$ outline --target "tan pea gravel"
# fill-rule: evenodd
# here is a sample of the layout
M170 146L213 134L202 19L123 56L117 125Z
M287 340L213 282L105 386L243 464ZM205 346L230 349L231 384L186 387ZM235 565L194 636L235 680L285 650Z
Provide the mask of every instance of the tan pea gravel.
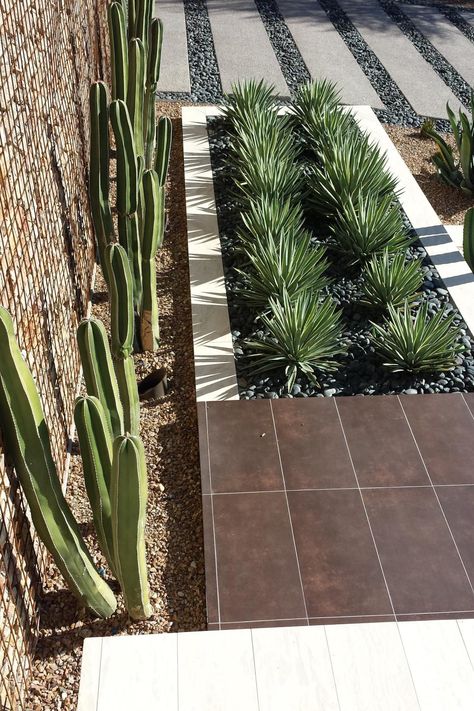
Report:
M147 454L149 493L146 535L150 590L154 613L147 622L132 623L127 617L117 585L111 581L119 602L118 612L109 620L93 619L76 604L53 563L48 567L42 605L41 625L26 708L30 711L53 711L76 708L84 637L119 634L139 634L199 630L206 628L204 566L202 540L202 519L189 286L180 104L161 102L157 104L158 113L169 115L173 121L173 141L168 192L168 230L157 261L162 346L156 354L135 354L134 359L138 379L163 366L168 369L170 390L163 400L143 402L141 409L141 431ZM96 544L91 514L83 483L82 467L76 446L70 469L67 497L97 563L106 566ZM98 274L92 314L109 324L107 297L102 275Z
M414 129L385 124L385 129L431 204L443 224L458 225L463 224L465 211L474 204L474 198L465 195L462 191L444 184L439 178L431 159L436 150L435 144L431 139L421 136L419 129ZM442 134L447 143L453 146L454 140L451 134Z

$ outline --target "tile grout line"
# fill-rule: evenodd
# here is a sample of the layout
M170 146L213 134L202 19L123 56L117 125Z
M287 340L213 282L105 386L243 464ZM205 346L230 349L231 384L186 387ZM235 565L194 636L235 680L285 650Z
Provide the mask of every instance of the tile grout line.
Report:
M214 554L215 561L214 562L216 581L217 612L218 617L219 631L221 628L220 598L219 589L219 583L218 568L217 553L216 532L215 525L214 508L213 495L211 494L210 498L211 502L211 514L213 534ZM209 483L210 491L212 492L212 473L210 453L209 428L208 425L208 410L207 401L205 401L205 412L206 434L207 445L208 463Z
M375 549L379 564L386 588L393 614L395 618L395 622L407 665L418 705L421 711L421 706L412 671L401 633L391 594L383 567L380 555L364 499L362 491L360 488L359 481L347 438L340 413L335 398L334 403L345 442L348 454L359 489L360 496Z
M463 634L460 625L460 620L456 620L456 622L458 629L460 635L465 649L473 670L474 672L474 659L472 658L467 645Z
M101 676L102 664L103 642L103 638L101 638L100 645L99 669L99 671L97 685L96 710L97 711L99 711L99 704L100 686Z
M338 689L334 668L329 640L327 632L327 625L323 625L324 633L330 664L334 686L336 697L338 707L339 711L341 711L341 706Z
M249 629L250 635L252 654L253 665L254 671L255 680L255 684L257 703L258 711L260 711L260 703L258 685L257 671L256 667L255 652L253 636L253 629Z
M293 524L289 505L288 494L286 488L286 484L280 450L277 430L274 415L271 399L269 400L270 412L271 412L273 427L278 455L283 483L285 497L289 519L291 533L293 542L297 565L299 577L305 612L307 625L309 626L309 619L306 600L303 583L296 541L294 533Z
M474 420L474 415L469 406L465 397L465 393L461 393L462 398L467 409L472 419Z
M426 484L402 485L378 486L330 487L310 488L287 488L286 491L290 493L326 491L374 491L387 490L432 488L432 484ZM203 493L202 496L230 496L244 494L256 494L283 493L286 489L276 489L272 488L266 490L220 491L209 493ZM436 488L446 488L467 487L474 488L474 483L457 483L455 484L437 484Z
M458 556L462 566L473 595L474 595L474 587L471 581L453 533L435 487L433 483L427 466L415 436L407 415L399 396L397 396L401 407L414 442L430 482L440 510L444 519Z

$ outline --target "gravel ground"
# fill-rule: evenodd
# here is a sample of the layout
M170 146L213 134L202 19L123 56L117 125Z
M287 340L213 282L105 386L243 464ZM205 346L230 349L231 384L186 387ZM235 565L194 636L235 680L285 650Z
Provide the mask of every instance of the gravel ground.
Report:
M336 373L317 373L319 386L315 386L303 377L299 377L291 393L286 392L284 373L252 375L246 355L245 339L267 335L257 315L238 297L237 292L241 284L241 278L235 271L235 267L246 269L245 257L236 248L238 244L236 229L239 224L239 208L230 192L235 181L226 159L229 141L222 120L214 119L209 121L212 165L214 173L215 192L231 326L240 395L242 399L323 396L366 394L454 392L474 390L474 356L473 343L461 316L453 307L443 283L420 244L415 244L407 250L407 259L419 259L423 265L424 281L417 302L427 301L430 316L443 307L454 314L454 323L460 327L460 338L467 351L459 358L455 369L449 372L425 375L391 374L382 365L371 344L371 320L380 321L380 315L369 311L360 305L361 291L360 276L356 273L351 275L333 259L329 274L333 281L327 292L343 311L343 338L348 346L348 355L337 359L339 367ZM325 240L317 225L307 224L312 230L316 242Z
M428 199L440 218L443 224L459 225L463 223L466 210L474 204L474 198L465 195L462 191L444 184L439 178L431 159L436 150L434 142L421 136L419 131L392 125L384 125L385 129ZM444 138L450 145L454 145L454 137L449 134L443 134Z
M120 634L140 634L205 629L206 625L200 477L195 399L187 250L180 113L179 105L158 104L158 111L173 117L174 143L171 160L170 181L169 225L163 248L158 259L158 284L161 315L160 323L163 345L157 354L137 354L134 358L138 379L164 364L169 372L170 393L162 400L143 403L141 410L141 429L147 455L149 486L148 512L146 533L150 588L154 614L147 622L132 623L127 617L120 593L118 613L110 620L94 620L78 607L72 595L66 591L62 579L53 563L48 566L41 610L41 626L26 708L32 711L48 711L76 708L83 639L87 637ZM106 565L97 547L76 446L72 457L67 497L98 565ZM108 307L103 279L99 273L96 283L93 314L108 323ZM118 592L115 582L111 581L114 590Z

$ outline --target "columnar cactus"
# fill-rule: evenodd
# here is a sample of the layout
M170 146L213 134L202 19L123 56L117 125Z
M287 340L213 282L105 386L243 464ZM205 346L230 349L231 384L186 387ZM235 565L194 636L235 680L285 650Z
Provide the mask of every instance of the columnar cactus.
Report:
M97 398L102 404L111 437L116 437L124 433L124 415L120 397L118 384L115 374L106 331L101 321L93 318L82 320L77 331L77 338L87 393Z
M473 273L474 271L474 208L472 207L467 210L464 218L463 237L463 252L465 260Z
M124 596L127 609L131 617L138 620L148 618L152 612L149 600L144 530L145 526L147 495L147 476L144 449L140 438L127 434L122 437L116 438L113 445L113 457L111 490L112 520L114 547L114 558L118 577Z
M159 176L159 185L165 185L167 175L169 166L170 155L172 139L172 124L169 117L160 117L156 130L156 145L155 170Z
M136 153L139 157L144 155L144 111L145 89L146 54L143 42L140 39L132 38L129 44L129 76L127 96L127 105L131 123L133 127L133 131Z
M108 19L111 56L112 92L112 99L125 101L127 96L128 82L128 47L126 31L125 13L124 8L120 2L112 2L108 9Z
M137 385L132 357L134 336L133 285L131 272L125 250L118 243L107 246L106 256L109 272L109 286L111 318L112 351L120 395L124 413L124 425L125 431L135 435L139 433L139 421L140 417L139 400Z
M142 307L140 317L140 337L142 348L147 351L155 351L159 344L159 327L158 308L156 290L156 271L155 258L157 250L161 245L163 238L165 213L164 209L165 199L165 187L160 186L158 174L153 170L146 170L143 176L144 214L142 240L142 272L143 286Z
M113 547L110 494L112 459L112 440L103 406L96 397L86 396L77 399L74 411L74 419L78 435L83 466L83 470L86 489L91 506L95 528L100 546L112 572L116 575L113 554Z
M12 460L30 508L32 520L38 534L50 552L71 590L82 604L101 617L109 617L116 610L116 600L110 588L98 573L80 532L76 521L65 500L51 451L49 435L40 400L33 378L22 356L14 335L13 323L10 314L0 306L0 421L7 454Z
M90 122L91 126L90 147L90 167L89 188L92 216L99 254L99 259L102 266L104 265L104 254L105 248L112 238L113 232L113 225L109 201L109 146L108 123L108 101L106 85L102 82L95 82L90 89Z
M156 127L155 96L160 73L163 30L162 22L159 19L155 18L150 23L146 79L146 84L144 114L144 132L145 154L146 167L149 168L153 167L153 161L155 150Z

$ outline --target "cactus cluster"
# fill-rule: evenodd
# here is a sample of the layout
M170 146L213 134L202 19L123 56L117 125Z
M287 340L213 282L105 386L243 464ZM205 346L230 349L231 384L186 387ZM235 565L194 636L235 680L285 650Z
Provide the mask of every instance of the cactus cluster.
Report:
M159 333L155 262L156 251L162 242L165 223L165 184L169 163L171 143L171 120L162 116L156 124L155 109L155 95L160 69L163 28L160 20L152 17L152 0L134 0L126 4L115 0L107 8L112 62L112 102L108 103L106 86L102 81L91 85L90 100L91 125L90 182L91 205L100 261L107 283L111 286L105 248L116 241L109 199L109 176L110 152L108 131L109 117L115 141L117 188L116 208L118 231L118 241L127 254L133 281L133 305L141 323L135 341L143 350L156 350L159 343Z

